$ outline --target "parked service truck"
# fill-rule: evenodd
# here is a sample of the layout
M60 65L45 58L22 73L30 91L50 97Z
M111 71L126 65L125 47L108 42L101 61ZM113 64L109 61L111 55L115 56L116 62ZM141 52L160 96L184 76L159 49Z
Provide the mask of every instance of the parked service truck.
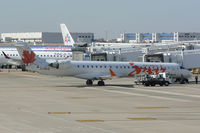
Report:
M140 84L140 83L144 85L145 86L153 86L158 85L163 86L163 85L167 86L172 83L172 79L169 78L166 73L161 73L157 75L144 75L141 77L140 77L139 81L138 78L135 82L136 84Z

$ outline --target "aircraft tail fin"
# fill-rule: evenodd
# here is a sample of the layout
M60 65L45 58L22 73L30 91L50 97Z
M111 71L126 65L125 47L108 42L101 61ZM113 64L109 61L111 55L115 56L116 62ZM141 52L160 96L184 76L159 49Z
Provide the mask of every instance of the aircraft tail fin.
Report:
M62 34L64 45L69 45L67 46L73 47L74 43L74 41L68 29L65 24L60 24L61 29L62 33Z
M17 49L18 52L21 57L23 63L27 66L28 66L32 64L36 64L40 65L46 63L46 60L40 58L36 56L36 54L32 50L27 43L23 43L21 41L20 43L16 43L14 44Z
M4 51L2 51L3 54L6 59L11 59L9 56L4 53Z

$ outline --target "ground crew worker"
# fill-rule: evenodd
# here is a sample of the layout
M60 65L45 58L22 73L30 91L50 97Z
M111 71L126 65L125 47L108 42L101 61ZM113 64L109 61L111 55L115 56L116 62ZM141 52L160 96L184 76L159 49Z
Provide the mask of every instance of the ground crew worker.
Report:
M195 78L196 84L198 84L198 75L196 75Z

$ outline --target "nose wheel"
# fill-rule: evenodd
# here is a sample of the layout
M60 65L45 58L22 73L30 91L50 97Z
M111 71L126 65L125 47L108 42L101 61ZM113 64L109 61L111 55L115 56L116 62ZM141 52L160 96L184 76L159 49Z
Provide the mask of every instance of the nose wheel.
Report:
M103 80L99 80L101 81L98 81L98 86L104 86L105 84Z
M87 80L86 83L86 85L91 86L93 85L93 81L91 80Z

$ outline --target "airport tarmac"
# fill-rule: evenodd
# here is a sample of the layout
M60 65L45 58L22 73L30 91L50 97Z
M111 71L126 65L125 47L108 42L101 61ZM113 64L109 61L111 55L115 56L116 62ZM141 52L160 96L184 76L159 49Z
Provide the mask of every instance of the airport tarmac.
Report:
M154 87L148 87L133 85L134 80L126 78L124 79L117 79L105 81L106 85L102 87L96 86L87 87L84 80L71 77L56 77L12 70L8 73L6 69L4 72L0 72L0 132L3 133L134 133L186 133L195 133L200 131L200 84L174 84L167 87L162 87L158 86Z

